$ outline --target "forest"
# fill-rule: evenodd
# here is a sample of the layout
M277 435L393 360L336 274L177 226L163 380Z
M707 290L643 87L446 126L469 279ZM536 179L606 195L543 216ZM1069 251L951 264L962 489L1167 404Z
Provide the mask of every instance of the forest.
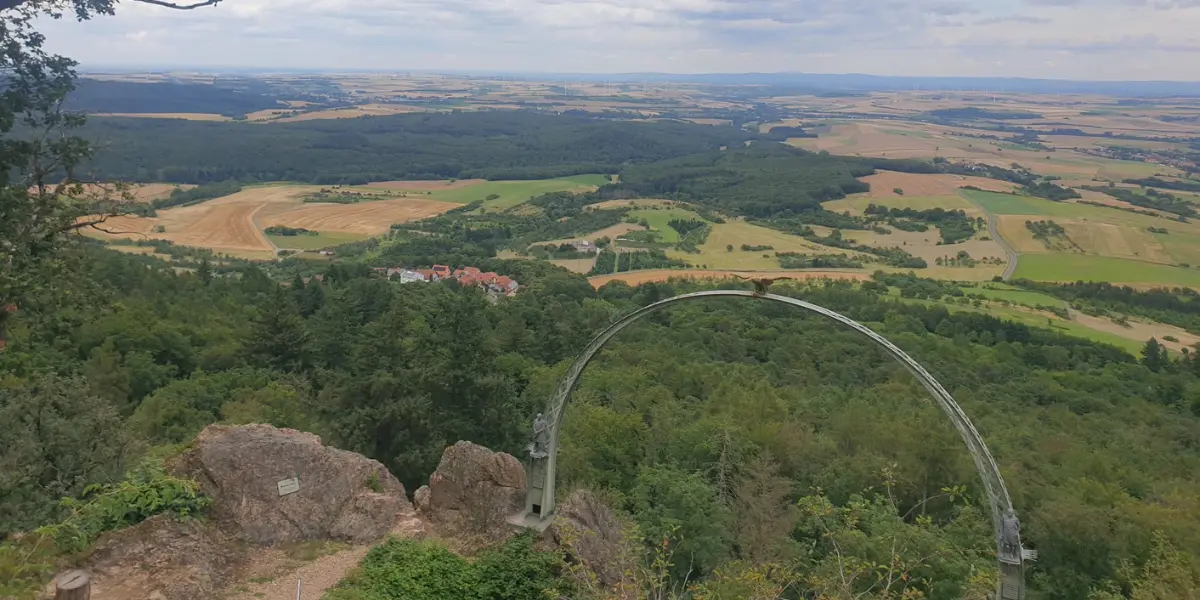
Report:
M157 119L92 117L79 133L97 148L88 166L102 177L136 182L207 183L227 181L297 181L323 185L354 184L401 179L539 179L586 173L615 173L623 164L649 162L741 144L751 134L731 127L716 127L677 122L630 123L525 111L488 111L414 114L354 119L343 119L264 124Z
M208 84L192 84L173 82L132 82L95 79L81 79L67 103L68 109L92 113L214 113L232 117L261 110L287 107L282 103L268 95Z
M0 414L9 425L0 432L0 533L8 535L62 519L59 497L80 495L89 484L117 482L145 456L162 456L212 422L262 422L316 432L333 444L383 461L411 490L429 476L445 446L461 438L517 454L525 444L529 425L563 370L589 338L622 314L677 293L713 287L713 283L610 284L596 291L581 277L542 263L433 254L425 259L457 266L472 264L522 280L523 293L493 304L478 290L453 284L399 285L373 275L371 261L332 264L322 281L301 279L293 261L274 268L209 265L183 273L152 257L123 255L83 242L63 255L56 285L30 292L8 324L9 347L0 356ZM662 540L671 540L669 577L701 594L733 593L763 576L798 593L829 597L982 599L994 568L992 539L971 460L951 426L903 369L844 329L784 308L715 300L672 308L619 335L586 374L569 410L560 461L564 486L595 489L638 528L651 561ZM1110 600L1149 586L1146 573L1172 577L1173 585L1200 586L1200 483L1200 363L1151 348L1140 358L1103 345L973 313L954 313L885 295L892 285L909 286L909 279L884 276L860 286L831 282L777 290L842 312L880 331L929 368L969 413L996 456L1022 517L1024 539L1041 553L1031 576L1037 598ZM887 584L876 564L891 564L906 582ZM846 568L857 574L848 589L834 574ZM932 282L924 296L937 299L943 288Z
M762 218L820 211L820 202L842 198L847 194L868 191L869 186L855 178L874 173L875 167L857 159L817 154L776 144L766 146L757 144L749 147L689 156L621 170L620 183L605 187L632 192L645 197L664 197L694 202L732 213Z

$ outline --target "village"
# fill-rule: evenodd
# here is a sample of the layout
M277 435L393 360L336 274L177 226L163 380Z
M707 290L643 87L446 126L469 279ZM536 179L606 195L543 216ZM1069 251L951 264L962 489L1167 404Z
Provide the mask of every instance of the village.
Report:
M483 272L479 268L470 266L452 270L448 265L434 265L428 269L412 269L404 267L375 267L374 271L393 281L403 284L420 282L427 283L450 279L457 280L462 286L478 286L492 296L514 296L519 289L519 283L511 278L492 272Z

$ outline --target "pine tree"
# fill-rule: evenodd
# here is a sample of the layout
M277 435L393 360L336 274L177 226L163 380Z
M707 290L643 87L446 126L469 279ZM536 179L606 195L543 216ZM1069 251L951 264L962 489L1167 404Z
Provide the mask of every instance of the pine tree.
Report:
M197 269L196 274L202 285L207 286L211 283L213 276L211 265L206 256L201 261Z
M1152 337L1145 345L1141 354L1141 363L1153 372L1160 372L1168 364L1169 360L1166 349Z
M311 365L310 339L304 322L291 298L282 288L278 288L271 296L257 319L255 319L253 332L247 348L253 360L260 365L290 372L306 371Z

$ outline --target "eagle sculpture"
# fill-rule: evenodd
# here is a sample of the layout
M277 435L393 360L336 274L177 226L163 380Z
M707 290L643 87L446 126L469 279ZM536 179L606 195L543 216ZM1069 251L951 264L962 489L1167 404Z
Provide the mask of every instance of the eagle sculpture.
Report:
M737 278L753 282L755 289L755 295L766 295L769 291L770 284L785 278L753 278L741 277L740 274Z

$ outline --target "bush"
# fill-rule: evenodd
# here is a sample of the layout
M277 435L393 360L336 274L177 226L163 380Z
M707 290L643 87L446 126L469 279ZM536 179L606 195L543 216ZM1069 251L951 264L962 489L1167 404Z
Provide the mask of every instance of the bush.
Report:
M531 536L523 535L481 553L475 562L471 562L434 543L392 538L371 550L358 568L325 596L330 600L543 600L571 593L569 586L560 576L562 563L560 555L536 550Z
M86 487L80 499L64 498L61 502L62 506L70 511L70 515L60 523L40 528L37 532L51 538L60 551L79 551L84 549L101 534L137 524L154 515L166 513L180 518L199 516L211 503L211 499L201 496L196 482L167 475L160 464L148 463L128 475L124 481L116 484L96 484Z
M130 473L121 483L88 486L78 498L65 497L59 502L70 514L60 522L39 528L33 534L0 542L0 598L38 598L46 581L59 567L66 555L84 550L101 534L132 526L160 513L182 518L200 516L211 503L209 498L201 496L196 482L167 475L158 461L151 461Z

